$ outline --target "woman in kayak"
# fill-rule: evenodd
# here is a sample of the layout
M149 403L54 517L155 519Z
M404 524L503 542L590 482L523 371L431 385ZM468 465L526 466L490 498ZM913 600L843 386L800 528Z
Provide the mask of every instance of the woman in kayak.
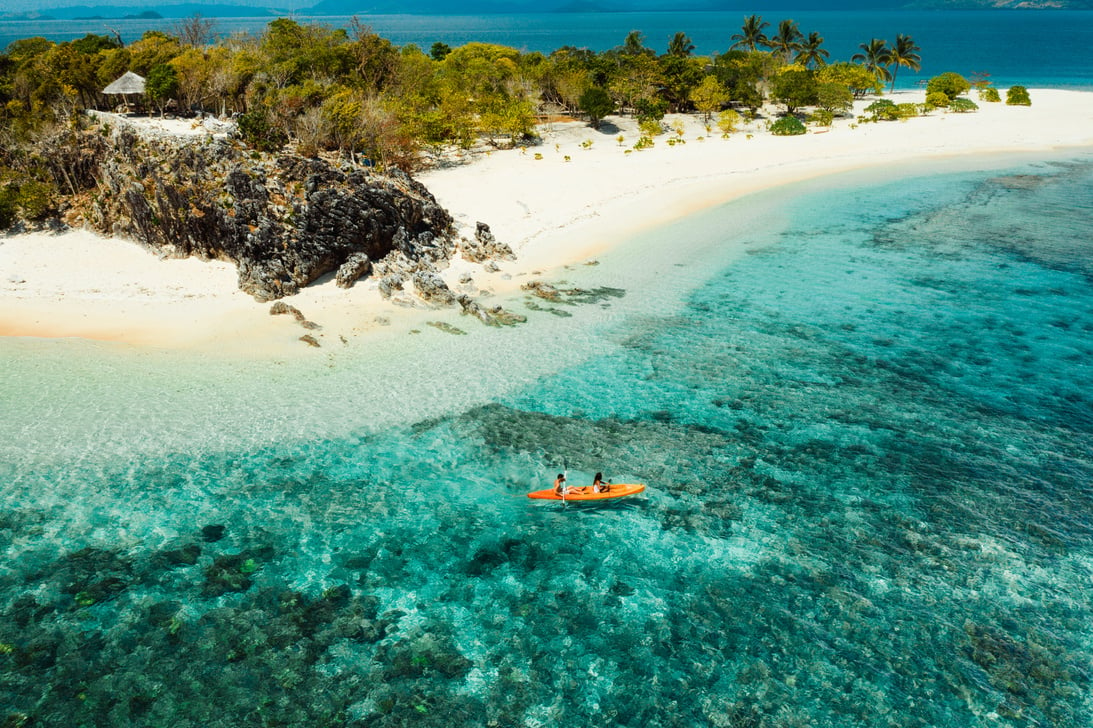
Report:
M603 481L601 472L597 472L595 475L592 487L594 493L608 492L610 489L610 484Z

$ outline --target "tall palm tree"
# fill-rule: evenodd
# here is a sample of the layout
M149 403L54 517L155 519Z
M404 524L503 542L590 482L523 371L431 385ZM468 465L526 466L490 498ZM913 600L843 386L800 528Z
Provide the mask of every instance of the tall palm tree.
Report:
M874 38L868 43L864 43L859 45L863 52L854 54L850 60L861 63L880 80L887 81L892 77L888 69L889 61L889 49L886 40Z
M779 23L778 32L769 39L768 43L773 53L781 57L783 61L788 62L789 58L801 48L801 42L803 35L799 29L796 22L790 19L786 19Z
M809 67L814 64L817 67L825 65L830 53L821 47L825 40L816 32L811 32L806 40L800 42L800 49L795 59L795 63Z
M734 42L729 49L744 48L754 52L761 46L768 46L768 38L763 32L770 24L762 20L760 15L749 15L745 19L740 33L730 37Z
M668 55L680 57L690 56L695 49L695 47L690 38L684 32L677 32L670 41L668 48Z
M922 49L914 43L912 36L897 34L895 44L888 50L888 65L892 66L891 77L891 87L890 92L894 90L896 75L900 67L905 67L917 72L921 67L921 58L917 52Z

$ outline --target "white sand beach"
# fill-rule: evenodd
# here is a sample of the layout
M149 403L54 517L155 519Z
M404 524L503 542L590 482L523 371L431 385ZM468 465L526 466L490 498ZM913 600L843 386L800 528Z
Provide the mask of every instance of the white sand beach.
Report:
M857 124L850 118L799 137L773 137L760 121L726 139L705 129L699 116L669 117L665 122L685 121L684 143L669 144L674 132L657 137L653 149L632 150L638 136L633 120L610 117L601 131L580 122L556 122L542 127L542 145L474 154L462 161L418 176L456 220L462 235L472 236L477 220L488 223L496 237L516 250L518 260L500 263L497 273L457 258L443 274L454 290L468 274L474 283L461 285L500 295L517 288L530 274L544 275L563 265L587 261L643 230L762 189L854 169L898 166L910 162L967 155L1049 151L1093 146L1093 92L1031 89L1031 108L979 102L979 112L964 114L938 112L900 122ZM159 348L183 348L254 355L313 352L298 340L303 332L289 316L270 317L269 308L237 290L234 266L219 261L163 260L134 243L78 230L58 234L34 233L0 238L0 336L91 338ZM286 301L323 326L319 340L349 339L421 321L430 311L382 300L373 281L362 281L346 292L327 277ZM894 101L921 101L922 91L895 93ZM157 124L156 134L171 133L170 125ZM185 133L202 133L189 123Z

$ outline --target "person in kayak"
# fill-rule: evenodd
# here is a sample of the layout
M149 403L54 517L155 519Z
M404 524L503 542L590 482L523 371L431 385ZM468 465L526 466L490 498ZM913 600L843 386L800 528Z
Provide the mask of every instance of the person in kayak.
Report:
M554 484L554 491L556 495L563 496L567 494L569 489L565 484L566 480L564 474L558 474Z
M601 472L597 472L595 475L592 487L594 493L609 492L610 490L610 484L604 481L603 480Z

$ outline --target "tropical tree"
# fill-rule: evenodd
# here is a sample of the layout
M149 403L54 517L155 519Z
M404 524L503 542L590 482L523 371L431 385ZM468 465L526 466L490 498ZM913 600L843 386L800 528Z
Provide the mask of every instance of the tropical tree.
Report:
M926 88L927 95L934 93L940 93L945 95L950 101L958 96L967 92L970 90L970 83L960 74L953 72L945 72L928 80Z
M819 67L825 65L830 54L827 50L822 48L824 40L817 32L812 31L806 39L800 42L800 48L794 61L797 64L807 67Z
M709 124L713 113L719 111L729 100L729 94L715 76L706 76L698 86L691 91L690 98L696 109L703 114L705 123Z
M888 51L888 65L892 67L891 76L891 91L894 91L896 76L900 67L904 67L917 72L921 67L921 58L917 53L920 49L909 35L897 34L895 43Z
M861 98L870 92L879 93L882 89L876 76L862 65L845 62L839 62L822 67L817 73L818 80L822 83L837 83L846 86L851 92L855 98Z
M578 104L581 111L588 115L591 127L598 129L603 118L615 110L614 102L607 91L599 87L593 86L586 90L580 97Z
M771 25L763 20L760 15L750 15L745 18L740 34L731 35L732 44L729 49L744 49L754 52L758 50L760 46L767 47L769 41L763 30Z
M796 22L790 19L786 19L779 23L778 32L769 39L768 43L773 53L781 58L783 62L788 62L791 57L802 48L801 42L804 36L799 29Z
M868 42L858 45L862 52L853 55L851 60L861 64L876 77L883 81L887 81L892 77L888 69L890 54L886 40L874 38Z
M691 40L685 33L677 32L672 38L669 43L667 52L669 56L682 57L686 57L691 55L695 49L695 47Z
M650 56L655 55L654 51L644 46L644 36L640 31L634 30L628 33L619 52L625 55L629 55L633 56L640 55Z
M773 78L771 90L771 98L786 105L787 113L792 115L800 107L816 104L817 98L817 86L813 72L799 67L789 66Z

